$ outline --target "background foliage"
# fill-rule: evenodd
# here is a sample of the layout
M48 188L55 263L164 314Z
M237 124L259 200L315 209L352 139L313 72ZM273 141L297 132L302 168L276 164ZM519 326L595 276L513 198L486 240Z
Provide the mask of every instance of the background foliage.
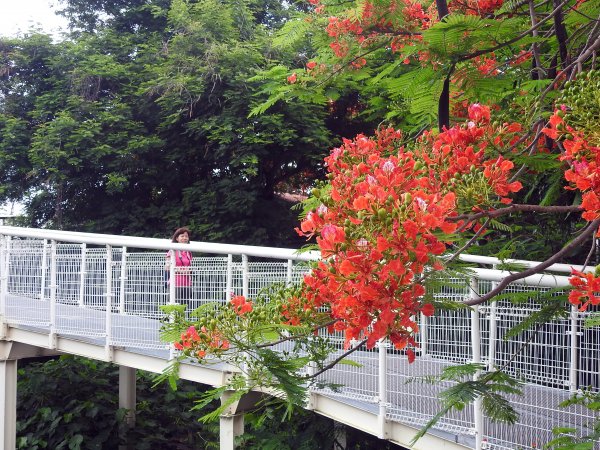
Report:
M176 226L189 225L196 240L298 247L299 241L293 230L297 214L289 210L293 202L280 194L303 194L321 172L322 158L344 129L344 117L321 104L306 100L283 101L261 116L247 117L254 105L267 99L259 81L248 81L257 71L282 62L296 64L300 51L311 51L308 39L291 51L273 48L273 31L301 6L265 0L225 1L106 0L95 2L64 0L62 12L71 22L73 33L56 43L48 36L32 33L19 38L0 38L0 201L23 201L27 209L22 225L131 235L168 236Z
M203 423L197 420L199 416L210 411L216 405L209 405L200 411L191 411L206 386L180 380L176 391L171 390L166 382L153 388L155 375L137 370L137 406L135 427L128 430L123 421L126 411L118 408L118 366L77 357L63 356L46 362L36 361L25 362L19 369L18 400L17 447L24 450L49 449L115 449L121 445L135 450L153 449L178 450L219 448L219 422ZM282 421L277 409L268 408L265 414L246 414L246 433L239 439L239 449L310 449L333 448L334 433L332 421L309 411L299 410L291 421ZM348 430L346 449L399 448L357 431Z

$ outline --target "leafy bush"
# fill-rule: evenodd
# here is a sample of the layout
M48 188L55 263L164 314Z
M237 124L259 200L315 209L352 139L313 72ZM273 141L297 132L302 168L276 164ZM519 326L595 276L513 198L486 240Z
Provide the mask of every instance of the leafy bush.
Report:
M113 449L121 445L137 449L167 449L218 448L218 424L202 424L197 421L198 413L190 411L204 386L180 380L177 391L173 391L165 384L152 388L152 375L138 370L137 383L137 407L135 428L127 430L124 420L126 410L118 408L118 366L77 357L64 356L43 363L37 362L30 363L19 369L17 424L17 448L32 450L43 449Z
M137 370L137 395L136 423L134 429L127 429L124 421L126 410L118 408L118 366L74 356L62 356L45 362L29 361L19 368L17 421L17 449L37 450L42 449L60 450L115 449L121 446L135 450L154 449L168 450L219 449L219 422L201 423L198 418L216 408L213 404L206 405L205 410L191 410L207 386L178 379L177 391L171 390L166 382L153 389L155 375ZM245 414L245 434L239 437L237 443L240 449L315 450L333 447L336 436L333 421L310 411L296 410L290 420L283 420L278 408L268 407L263 412ZM401 448L348 427L346 434L346 449L359 450Z

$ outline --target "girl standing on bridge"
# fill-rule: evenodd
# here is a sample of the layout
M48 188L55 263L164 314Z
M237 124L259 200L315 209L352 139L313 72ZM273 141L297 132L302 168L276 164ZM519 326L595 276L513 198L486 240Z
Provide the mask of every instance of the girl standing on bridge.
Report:
M192 309L191 305L192 289L191 291L192 281L190 271L192 260L192 253L188 251L178 250L169 250L166 255L166 264L165 269L170 275L170 266L172 259L172 255L174 255L175 267L175 302L183 304L188 304L188 310ZM176 230L172 237L172 242L186 244L190 242L190 233L189 229L185 227L181 227ZM170 277L167 281L167 286L170 286L171 280Z

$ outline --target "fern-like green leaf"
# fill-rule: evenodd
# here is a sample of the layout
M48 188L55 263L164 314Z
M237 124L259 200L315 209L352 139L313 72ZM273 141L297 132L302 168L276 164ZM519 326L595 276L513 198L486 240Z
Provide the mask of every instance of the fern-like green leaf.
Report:
M552 174L549 181L547 190L544 196L540 202L540 206L544 206L555 205L558 198L563 191L563 180L564 176L558 171L556 173Z
M482 397L482 408L486 416L493 421L506 422L512 424L518 420L519 415L511 405L510 402L500 395L492 392L487 392Z
M284 48L288 48L292 46L305 38L310 29L312 24L305 19L305 17L299 17L287 21L276 34L272 43L273 47L279 49Z
M597 313L597 314L590 315L592 316L586 318L584 322L584 327L588 328L593 327L600 326L600 313Z
M530 168L537 171L555 170L562 166L558 159L558 155L542 154L536 154L534 155L520 155L513 158L513 162L517 165L525 165Z
M345 358L341 360L337 363L344 365L348 365L354 367L363 367L363 365L357 362L347 358Z
M506 224L504 224L494 219L490 219L489 226L494 229L507 232L513 232L512 227Z
M532 329L537 325L549 322L556 319L566 317L568 313L567 302L567 295L551 296L549 303L545 305L539 310L532 313L519 323L508 330L504 336L505 341L522 333Z
M222 413L228 408L243 397L249 391L246 389L239 389L231 391L229 386L224 386L212 389L211 389L203 393L199 400L196 403L192 410L200 410L214 401L221 400L221 404L217 408L198 419L200 421L204 423L212 422L218 420ZM224 395L226 391L230 395L224 396Z
M589 17L595 17L597 18L600 14L600 3L591 1L592 2L585 2L580 5L576 8L569 9L565 16L564 22L568 27L573 28L583 25L589 24Z
M281 100L285 97L285 92L279 92L273 95L272 95L264 102L251 109L250 113L249 113L248 117L251 117L263 114L264 112L276 103Z

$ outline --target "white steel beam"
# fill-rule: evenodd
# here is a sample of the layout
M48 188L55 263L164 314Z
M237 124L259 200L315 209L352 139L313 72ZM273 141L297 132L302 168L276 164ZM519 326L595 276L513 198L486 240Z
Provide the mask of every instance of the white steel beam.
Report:
M169 364L166 356L169 352L165 349L165 356L138 353L129 351L115 346L112 350L112 362L118 365L122 365L155 373L162 373ZM234 369L228 366L214 365L209 367L196 364L183 363L180 367L179 378L213 386L221 386L227 383ZM102 345L84 342L59 336L56 337L56 351L72 354L107 362L105 349ZM48 339L47 334L12 327L8 327L7 334L7 340L21 342L41 348L48 348Z
M372 434L378 430L377 415L356 407L339 401L333 398L315 394L313 398L315 407L314 411L322 415L345 424L353 428ZM397 422L390 422L387 430L389 434L387 440L396 444L415 450L464 450L470 448L469 446L456 443L432 434L427 434L416 442L413 446L409 444L418 431L415 429Z

